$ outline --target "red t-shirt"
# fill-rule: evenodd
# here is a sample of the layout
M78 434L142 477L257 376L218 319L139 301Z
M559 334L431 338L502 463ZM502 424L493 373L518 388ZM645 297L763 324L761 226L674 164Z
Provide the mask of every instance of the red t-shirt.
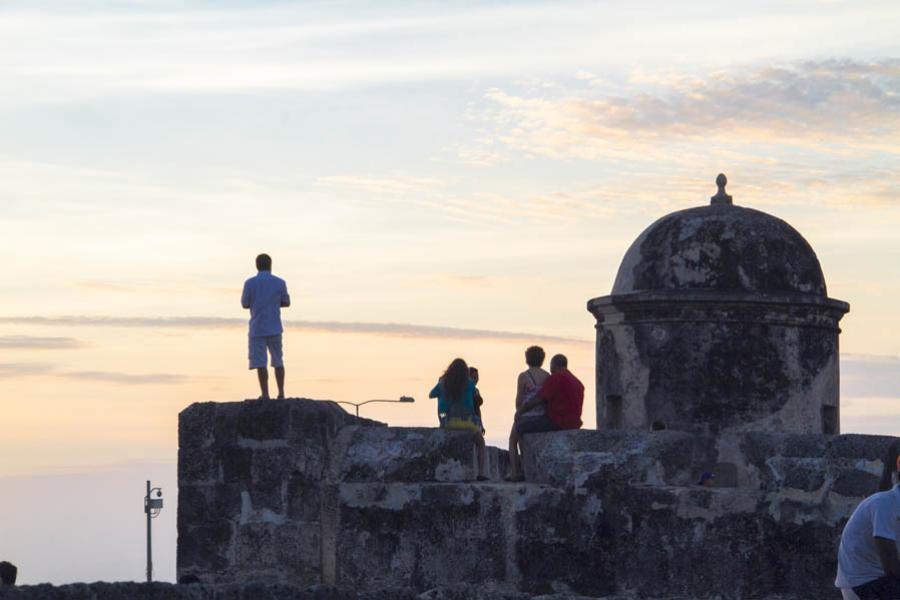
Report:
M547 416L562 429L579 429L582 424L581 417L584 395L584 386L571 372L566 369L552 374L547 378L542 386L540 394L547 402Z

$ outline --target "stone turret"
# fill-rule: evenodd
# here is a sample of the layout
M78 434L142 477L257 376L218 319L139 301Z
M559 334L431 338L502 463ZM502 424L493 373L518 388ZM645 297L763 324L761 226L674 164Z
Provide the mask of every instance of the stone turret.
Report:
M763 212L735 205L725 190L726 176L717 176L718 192L708 205L675 212L654 222L635 240L624 256L610 295L589 300L588 309L597 318L597 428L640 430L663 428L704 433L755 430L839 434L839 385L838 322L849 309L848 303L828 298L824 276L815 252L799 232L784 221Z

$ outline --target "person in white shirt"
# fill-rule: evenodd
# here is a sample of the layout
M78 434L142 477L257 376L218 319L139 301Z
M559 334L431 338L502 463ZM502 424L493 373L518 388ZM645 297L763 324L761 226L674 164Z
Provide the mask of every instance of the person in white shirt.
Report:
M900 598L900 562L898 558L897 542L900 537L900 485L895 485L891 488L874 494L863 500L855 510L843 530L838 555L838 565L835 586L840 588L845 598L857 597L861 600L877 599L894 600ZM895 469L900 472L900 463L893 450Z
M271 274L272 258L266 254L260 254L256 258L257 275L247 280L244 284L241 301L243 308L250 310L248 343L249 349L249 368L257 370L261 394L260 399L269 399L268 376L266 365L267 349L271 359L271 365L274 369L278 390L278 399L284 399L284 383L285 373L283 361L282 336L283 330L280 314L281 308L290 306L290 299L285 281Z

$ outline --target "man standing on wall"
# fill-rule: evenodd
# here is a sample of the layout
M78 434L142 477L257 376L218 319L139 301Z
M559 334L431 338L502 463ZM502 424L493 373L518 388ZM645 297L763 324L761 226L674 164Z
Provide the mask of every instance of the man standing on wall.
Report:
M250 310L251 316L249 323L249 368L257 370L261 394L260 399L269 399L268 382L268 372L266 366L267 349L271 359L271 365L274 369L278 390L278 399L284 399L284 382L285 372L283 363L282 342L283 327L281 321L280 308L290 306L290 299L285 281L271 274L272 258L266 254L261 254L256 257L257 275L247 280L244 284L241 301L243 308Z

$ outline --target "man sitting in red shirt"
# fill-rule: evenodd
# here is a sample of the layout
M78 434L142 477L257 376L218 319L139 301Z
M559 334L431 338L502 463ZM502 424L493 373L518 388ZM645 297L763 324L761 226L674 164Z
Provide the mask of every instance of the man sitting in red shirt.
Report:
M582 424L581 417L584 395L584 385L567 369L568 363L567 358L561 354L557 354L550 360L550 375L543 384L540 391L531 401L524 404L517 410L514 428L519 436L529 433L545 432L580 428ZM521 457L513 452L510 456L510 475L509 480L520 481L524 479L521 470ZM520 416L542 403L546 404L546 414L537 416L520 418Z

